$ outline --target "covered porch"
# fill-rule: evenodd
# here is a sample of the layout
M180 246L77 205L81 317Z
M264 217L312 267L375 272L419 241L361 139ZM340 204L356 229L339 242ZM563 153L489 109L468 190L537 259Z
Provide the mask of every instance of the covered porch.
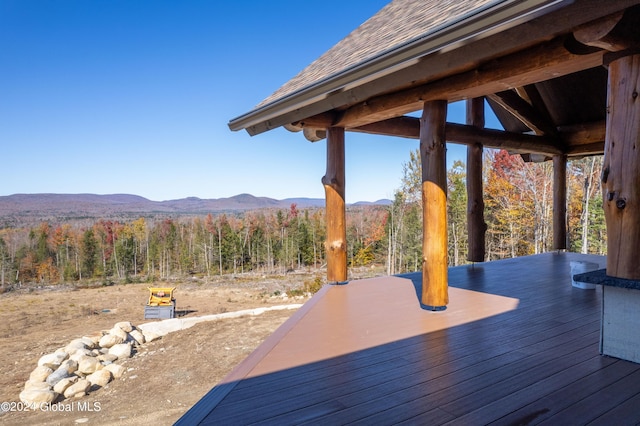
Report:
M600 355L603 291L572 288L570 269L571 260L594 260L610 277L640 281L637 250L640 240L640 156L636 148L640 137L638 91L640 79L640 0L552 0L451 2L394 0L254 109L230 121L228 127L255 135L280 127L300 132L312 143L326 138L326 173L322 180L326 195L327 234L326 239L327 281L331 282L181 419L180 424L320 423L325 424L426 424L528 424L548 421L553 424L635 424L640 422L640 364ZM348 282L345 199L345 141L347 132L369 133L417 140L420 147L423 232L421 273ZM446 143L467 144L467 231L469 238L469 262L486 261L482 165L484 147L504 149L529 161L553 161L553 253L448 268ZM607 259L562 252L567 248L567 159L604 154L602 184L608 253ZM618 303L611 310L632 312L609 336L615 338L638 322L638 301L628 310ZM447 121L447 104L464 99L467 105L465 124ZM504 130L485 129L485 104L493 110ZM629 339L625 347L639 348L638 340Z
M448 269L451 302L445 311L431 313L420 308L421 273L354 281L344 285L327 285L198 403L177 424L299 424L309 422L323 424L394 424L404 422L426 424L533 424L543 422L558 424L636 424L640 419L640 365L599 354L602 289L584 290L571 286L570 263L573 259L595 262L604 267L605 257L557 252Z

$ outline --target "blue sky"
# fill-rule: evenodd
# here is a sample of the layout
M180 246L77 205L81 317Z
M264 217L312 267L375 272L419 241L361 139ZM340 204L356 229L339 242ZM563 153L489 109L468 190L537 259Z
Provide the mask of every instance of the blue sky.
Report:
M188 197L217 198L246 193L280 199L291 197L325 197L320 180L325 171L326 142L309 143L301 134L278 129L251 138L246 132L230 132L227 121L248 111L385 5L387 0L256 1L171 0L0 0L0 195L19 193L130 193L158 201ZM409 159L409 151L418 148L418 141L348 133L346 137L347 202L390 198L399 186L403 163ZM448 150L449 162L464 156L465 148L450 144ZM462 105L449 111L449 121L463 121Z

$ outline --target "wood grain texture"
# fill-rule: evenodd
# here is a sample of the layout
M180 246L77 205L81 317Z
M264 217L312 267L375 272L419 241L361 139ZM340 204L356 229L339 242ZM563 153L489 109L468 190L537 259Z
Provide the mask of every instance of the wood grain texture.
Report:
M483 182L482 175L483 153L483 145L479 142L467 146L467 220L468 242L468 253L467 260L474 262L483 262L485 259L485 236L487 228L484 217ZM475 98L467 101L467 106L466 119L467 125L480 129L484 128L485 123L484 104L484 98Z
M346 228L345 193L345 133L343 128L332 127L327 129L327 166L326 173L322 180L325 189L326 203L327 239L325 243L327 258L327 282L341 282L347 280L347 251Z
M640 246L640 100L637 95L640 88L640 55L622 57L609 65L609 84L607 125L605 147L605 155L603 163L603 188L605 219L607 224L608 248L607 274L618 278L640 279L640 260L638 250Z
M420 150L422 166L423 237L423 255L422 270L423 274L422 303L428 307L439 308L445 307L448 303L447 280L447 192L446 159L446 138L445 131L447 108L447 101L429 101L424 104L422 116L420 120Z
M567 159L565 155L557 155L553 157L553 249L558 250L567 248L567 221L566 217L567 211L567 183L566 179L567 165Z

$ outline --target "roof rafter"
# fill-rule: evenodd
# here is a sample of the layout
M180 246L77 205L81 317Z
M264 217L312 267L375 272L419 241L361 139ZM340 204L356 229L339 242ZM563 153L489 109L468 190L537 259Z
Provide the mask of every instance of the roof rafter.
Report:
M538 135L557 136L557 130L551 121L537 110L533 105L513 91L509 90L487 96L523 123Z

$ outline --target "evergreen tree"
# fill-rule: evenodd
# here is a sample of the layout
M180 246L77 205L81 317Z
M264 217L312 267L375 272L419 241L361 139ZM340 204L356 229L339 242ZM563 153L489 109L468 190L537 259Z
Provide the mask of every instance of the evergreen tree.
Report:
M98 242L95 236L93 229L89 229L84 232L82 243L82 256L83 254L82 270L84 273L80 272L80 278L93 278L96 269L98 257Z

